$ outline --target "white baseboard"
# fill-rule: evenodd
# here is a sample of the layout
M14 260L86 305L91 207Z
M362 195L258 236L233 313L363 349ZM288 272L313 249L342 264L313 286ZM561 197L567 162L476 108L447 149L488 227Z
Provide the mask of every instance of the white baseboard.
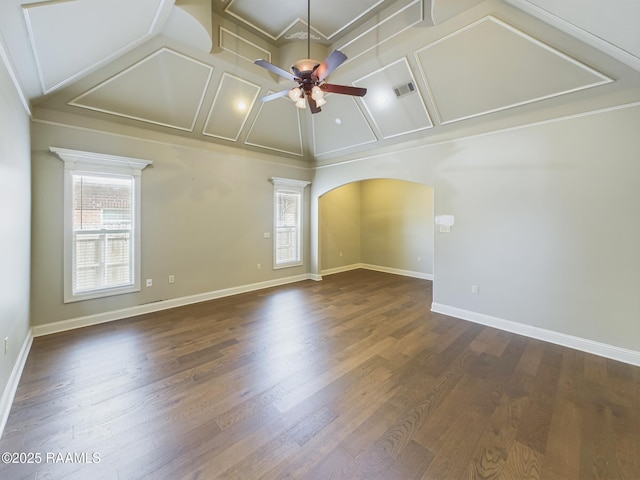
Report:
M321 271L321 275L330 275L340 273L357 269L362 268L362 264L358 263L355 264L347 265L324 270Z
M433 281L433 274L426 273L399 269L387 267L368 264L361 264L360 268L387 273L405 276Z
M42 336L74 329L113 321L131 317L211 300L224 297L296 282L315 278L309 273L300 275L251 284L188 296L145 304L107 312L60 321L32 327L34 337Z
M0 438L2 437L19 383L34 337L33 338L32 330L30 329L24 341L7 383L0 399Z
M305 274L235 287L189 296L155 302L102 313L79 317L32 327L33 337L42 336L98 324L105 323L135 316L169 309L238 294L306 280L322 281L322 275L326 275L360 268L432 280L433 276L428 274L359 263L325 271L321 275L315 274Z
M381 266L362 263L353 264L324 270L321 271L322 275L329 275L357 269L364 269L394 274L433 281L433 275L425 273Z
M439 313L510 332L582 351L640 367L640 352L606 344L599 342L541 328L507 320L434 302L431 308L433 312Z

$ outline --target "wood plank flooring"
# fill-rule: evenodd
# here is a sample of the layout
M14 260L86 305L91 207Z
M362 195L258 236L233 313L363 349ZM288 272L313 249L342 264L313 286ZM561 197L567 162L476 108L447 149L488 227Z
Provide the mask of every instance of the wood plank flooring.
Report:
M0 452L17 452L35 463L0 464L1 479L245 479L400 479L529 479L640 479L640 368L430 312L432 282L363 270L326 276L322 282L307 281L35 339L0 445Z

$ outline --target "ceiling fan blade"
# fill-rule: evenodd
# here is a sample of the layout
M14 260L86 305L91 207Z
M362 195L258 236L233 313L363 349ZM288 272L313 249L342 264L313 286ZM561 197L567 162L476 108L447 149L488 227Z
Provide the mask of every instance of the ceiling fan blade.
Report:
M312 76L317 82L323 81L326 77L346 60L347 56L338 50L334 50L315 70Z
M313 114L317 113L321 111L321 109L317 104L315 100L309 95L307 98L309 103L311 113Z
M265 102L273 100L277 98L283 97L288 95L290 89L286 89L288 90L285 90L267 95L260 98L261 101Z
M263 59L259 59L254 61L255 64L260 66L264 68L285 78L296 81L298 79L291 73L284 70L283 69L272 64Z
M320 87L323 91L333 93L349 95L363 97L367 92L367 88L349 86L324 83Z

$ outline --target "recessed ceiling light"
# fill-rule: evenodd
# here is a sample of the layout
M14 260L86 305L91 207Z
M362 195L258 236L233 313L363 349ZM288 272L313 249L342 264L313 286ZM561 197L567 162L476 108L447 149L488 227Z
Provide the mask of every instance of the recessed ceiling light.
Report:
M241 112L242 112L246 111L247 107L247 104L243 101L238 101L236 104L236 109Z
M374 96L375 104L379 107L384 107L389 102L389 98L388 94L380 92L379 92Z
M338 117L337 116L334 120L337 125L338 125L342 124L342 120Z

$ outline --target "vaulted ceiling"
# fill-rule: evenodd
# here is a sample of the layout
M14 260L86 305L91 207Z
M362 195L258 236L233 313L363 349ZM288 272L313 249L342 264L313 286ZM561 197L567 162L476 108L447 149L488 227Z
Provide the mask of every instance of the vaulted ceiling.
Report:
M330 75L329 82L368 88L367 96L359 98L330 93L320 114L296 108L287 96L265 103L259 97L293 87L293 83L252 63L260 57L287 70L296 60L307 57L307 1L301 0L59 0L45 1L3 0L0 4L0 52L35 119L81 124L101 120L279 155L305 162L326 162L375 149L393 149L398 143L434 141L640 101L640 2L617 0L602 2L535 0L311 0L311 56L321 61L336 48L346 54L349 59Z

